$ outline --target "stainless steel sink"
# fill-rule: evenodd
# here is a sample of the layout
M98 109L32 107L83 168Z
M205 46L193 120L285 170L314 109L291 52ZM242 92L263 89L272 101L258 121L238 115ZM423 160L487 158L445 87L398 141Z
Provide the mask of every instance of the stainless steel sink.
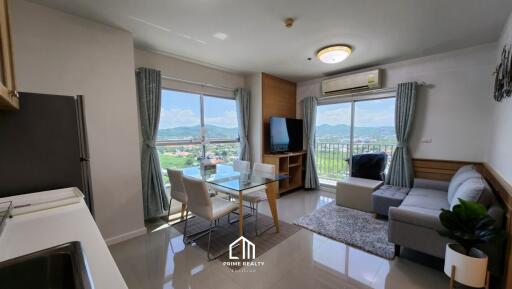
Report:
M8 260L0 262L0 289L30 289L34 288L41 289L94 289L89 273L87 263L84 256L80 242L74 241Z

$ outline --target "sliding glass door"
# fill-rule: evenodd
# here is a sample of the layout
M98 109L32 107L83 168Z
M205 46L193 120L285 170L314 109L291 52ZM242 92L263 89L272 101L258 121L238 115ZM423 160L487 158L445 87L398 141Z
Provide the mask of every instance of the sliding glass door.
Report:
M199 160L204 157L211 159L217 163L230 163L238 157L239 146L238 127L235 100L230 98L225 98L171 90L162 90L162 100L159 127L156 146L159 154L164 182L168 185L168 180L166 172L166 168L180 169L199 165Z
M346 175L348 168L348 164L345 160L349 158L350 154L351 132L351 103L338 103L318 106L316 125L316 158L317 170L320 178L327 179L339 179Z
M374 152L385 152L388 156L388 163L396 146L396 138L394 125L395 103L395 98L387 98L349 101L331 104L322 104L318 106L316 125L316 164L321 183L330 184L335 184L335 180L341 179L350 175L349 159L355 154Z

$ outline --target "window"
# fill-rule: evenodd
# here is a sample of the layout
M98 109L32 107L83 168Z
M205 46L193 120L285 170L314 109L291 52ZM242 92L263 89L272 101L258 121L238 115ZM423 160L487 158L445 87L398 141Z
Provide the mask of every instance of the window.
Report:
M163 90L159 128L157 136L157 147L165 183L169 184L165 169L169 168L180 169L193 166L198 166L200 158L205 157L214 160L218 163L231 163L238 157L239 145L238 126L235 100L231 99L170 90ZM204 134L204 141L202 141L202 134Z
M388 165L396 145L396 139L394 123L395 105L395 97L378 99L350 101L340 103L319 105L317 110L316 129L316 164L321 183L331 184L330 180L340 179L349 175L349 166L348 161L353 154L373 152L385 152L388 156Z

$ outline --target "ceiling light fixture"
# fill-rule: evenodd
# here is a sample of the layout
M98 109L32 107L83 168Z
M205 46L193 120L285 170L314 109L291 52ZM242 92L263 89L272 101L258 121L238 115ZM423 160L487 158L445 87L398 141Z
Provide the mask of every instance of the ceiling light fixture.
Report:
M350 47L346 45L333 45L320 49L317 53L317 58L324 63L333 64L341 62L347 58L351 53L352 51L351 47Z

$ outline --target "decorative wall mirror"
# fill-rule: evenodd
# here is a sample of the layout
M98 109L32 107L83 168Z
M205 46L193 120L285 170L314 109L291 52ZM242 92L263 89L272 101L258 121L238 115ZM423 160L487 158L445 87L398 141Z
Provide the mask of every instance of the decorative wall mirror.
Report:
M11 39L8 6L7 0L0 0L0 109L18 109L19 107L18 96L16 90L14 68Z
M501 102L504 98L511 97L512 93L512 67L511 46L507 47L506 44L503 48L500 58L500 62L498 64L496 68L495 75L494 88L494 98L497 102Z

